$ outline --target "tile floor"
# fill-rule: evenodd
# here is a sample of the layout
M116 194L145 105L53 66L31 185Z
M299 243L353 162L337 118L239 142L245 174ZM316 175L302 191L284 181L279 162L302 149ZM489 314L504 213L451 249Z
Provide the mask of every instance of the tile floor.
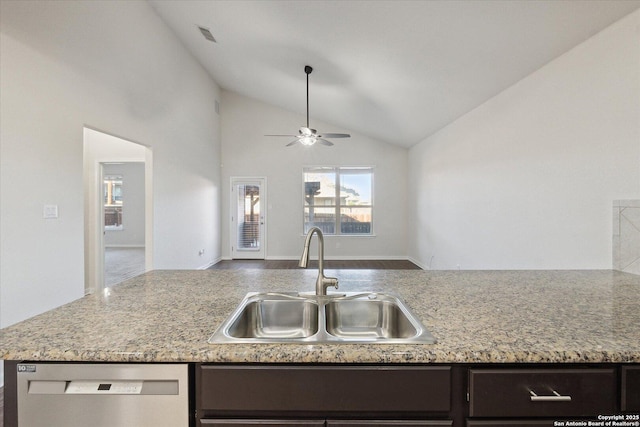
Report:
M145 272L145 248L133 248L109 247L105 249L105 286L108 287L115 285L123 281L141 274Z

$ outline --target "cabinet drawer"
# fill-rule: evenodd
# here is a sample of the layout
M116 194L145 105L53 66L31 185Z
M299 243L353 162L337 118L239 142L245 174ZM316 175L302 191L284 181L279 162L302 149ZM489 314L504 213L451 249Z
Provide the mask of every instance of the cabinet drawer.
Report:
M616 377L614 369L554 369L506 370L472 369L469 374L470 417L529 417L580 416L590 416L616 412Z
M281 427L304 426L310 426L325 427L325 420L256 420L250 419L246 420L238 419L229 420L219 419L203 419L199 421L199 427L205 427L209 426L216 427L251 427L260 426Z
M509 421L501 420L468 420L466 425L469 427L491 427L495 426L504 427L552 427L556 424L554 420L507 420Z
M446 420L439 420L435 421L431 420L408 420L406 421L398 420L327 420L327 427L404 427L450 427L453 425L452 421Z
M338 427L451 427L453 423L447 420L430 421L424 420L410 420L406 421L400 420L327 420L325 425L325 420L293 420L251 419L233 419L229 420L221 419L204 419L199 421L199 427L205 427L209 426L216 427L250 427L261 426L280 427L303 426L317 426Z
M622 366L622 375L621 384L622 388L621 399L621 409L624 411L640 411L640 367L636 366Z
M277 413L295 412L308 414L323 413L348 413L352 416L358 413L403 412L449 412L451 396L450 367L389 367L367 366L261 366L240 365L234 366L210 365L200 365L197 372L198 397L196 404L198 409L210 414L225 414L260 412Z

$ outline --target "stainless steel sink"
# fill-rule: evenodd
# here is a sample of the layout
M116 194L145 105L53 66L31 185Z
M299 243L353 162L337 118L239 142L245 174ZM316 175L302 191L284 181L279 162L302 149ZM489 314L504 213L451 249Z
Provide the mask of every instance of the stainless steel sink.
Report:
M233 338L272 339L293 339L304 338L314 335L318 330L318 306L313 301L298 299L293 299L271 296L266 299L254 296L247 303L227 329L228 336Z
M390 300L385 296L383 300L380 295L376 295L376 299L370 300L364 299L332 301L325 305L325 310L327 333L345 340L352 339L356 340L367 339L377 340L392 339L408 339L418 335L418 331L407 315L394 300Z
M375 293L347 293L323 295L308 295L293 293L249 293L234 311L209 339L209 343L375 343L384 344L401 343L434 344L436 340L408 308L400 298L391 294Z

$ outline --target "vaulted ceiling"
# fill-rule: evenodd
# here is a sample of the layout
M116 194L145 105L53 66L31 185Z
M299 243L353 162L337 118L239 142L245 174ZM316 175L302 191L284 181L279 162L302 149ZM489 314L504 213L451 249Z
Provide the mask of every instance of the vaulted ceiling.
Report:
M293 1L149 0L154 8L221 87L301 114L305 114L305 64L315 68L310 77L310 120L320 120L336 125L331 131L355 131L379 140L407 147L414 145L616 21L640 7L640 0L498 0L362 1L337 0ZM217 42L206 41L197 26L208 28Z

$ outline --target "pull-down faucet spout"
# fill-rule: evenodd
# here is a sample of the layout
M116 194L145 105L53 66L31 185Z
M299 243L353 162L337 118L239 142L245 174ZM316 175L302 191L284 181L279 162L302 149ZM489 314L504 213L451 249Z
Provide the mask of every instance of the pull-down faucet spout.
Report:
M317 234L318 242L318 276L316 282L316 295L326 295L327 287L331 286L338 289L338 278L324 277L324 240L322 231L317 227L312 227L308 232L306 236L303 252L299 264L299 268L307 268L309 259L309 248L313 234Z

